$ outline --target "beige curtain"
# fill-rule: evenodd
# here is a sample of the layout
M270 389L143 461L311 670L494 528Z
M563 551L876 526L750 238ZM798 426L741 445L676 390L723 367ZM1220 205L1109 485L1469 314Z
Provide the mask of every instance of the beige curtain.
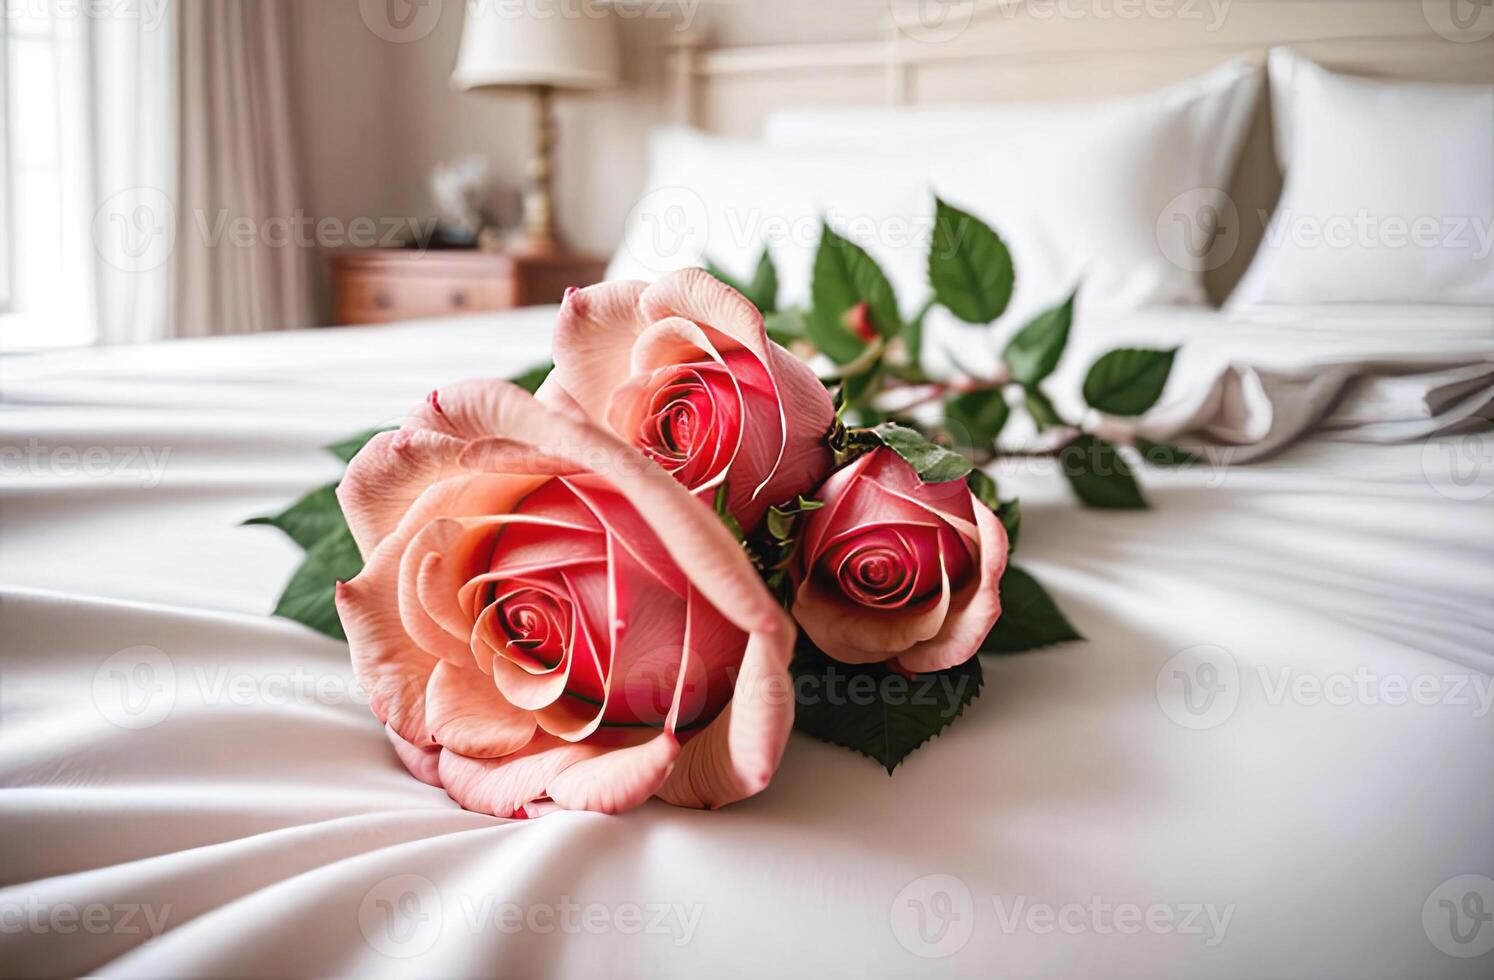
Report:
M298 221L300 198L290 73L289 0L189 0L178 5L179 158L176 247L172 272L171 336L201 336L293 328L312 325L310 264L313 256L306 222Z

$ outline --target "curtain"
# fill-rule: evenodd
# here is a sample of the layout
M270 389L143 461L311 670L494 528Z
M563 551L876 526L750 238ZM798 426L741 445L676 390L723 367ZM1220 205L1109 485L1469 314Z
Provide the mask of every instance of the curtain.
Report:
M129 9L120 7L108 16L56 20L79 29L78 42L87 54L81 63L86 101L69 106L92 132L92 155L79 166L91 182L91 236L97 257L93 265L91 306L100 343L128 343L157 339L169 334L173 250L177 240L176 176L177 140L175 58L176 42L176 0L159 0Z
M288 0L187 0L178 4L176 74L178 83L177 240L173 258L170 333L175 336L199 336L312 326L310 250L299 214L298 171L291 99Z

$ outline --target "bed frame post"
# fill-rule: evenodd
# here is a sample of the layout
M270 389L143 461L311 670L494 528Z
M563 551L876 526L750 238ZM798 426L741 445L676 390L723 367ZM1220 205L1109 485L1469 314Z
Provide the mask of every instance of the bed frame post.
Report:
M701 127L700 66L705 40L697 31L673 31L667 43L667 52L669 100L668 113L672 122L693 127Z

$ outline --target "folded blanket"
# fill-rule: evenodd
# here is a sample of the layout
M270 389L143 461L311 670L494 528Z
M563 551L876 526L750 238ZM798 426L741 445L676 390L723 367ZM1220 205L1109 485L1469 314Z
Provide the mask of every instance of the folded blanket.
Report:
M1138 437L1175 444L1235 463L1263 458L1318 430L1346 441L1405 442L1485 424L1494 416L1494 311L1470 307L1389 308L1317 307L1246 313L1191 309L1161 309L1132 314L1123 320L1075 322L1062 363L1044 387L1065 418L1081 421L1083 429L1123 443ZM1121 347L1178 348L1163 398L1140 419L1109 418L1086 408L1080 394L1087 369L1102 353ZM1010 425L1003 437L1004 446L1031 448L1038 438L1026 421ZM984 335L981 355L999 354L1014 326Z

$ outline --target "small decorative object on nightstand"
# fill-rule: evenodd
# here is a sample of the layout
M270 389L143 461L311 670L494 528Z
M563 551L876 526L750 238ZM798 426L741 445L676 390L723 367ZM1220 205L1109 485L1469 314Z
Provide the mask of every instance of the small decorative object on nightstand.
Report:
M619 57L613 19L606 7L596 5L578 16L563 16L557 10L530 10L525 4L468 4L456 67L450 80L454 88L465 91L521 89L533 94L535 109L533 148L523 200L522 226L504 248L511 254L563 253L565 249L557 229L551 191L556 138L551 103L556 90L576 91L602 89L615 85L619 77Z
M462 249L422 250L412 249L370 249L344 252L331 257L333 308L333 325L357 325L515 308L521 306L560 302L567 287L592 285L602 279L605 261L576 254L518 255Z

